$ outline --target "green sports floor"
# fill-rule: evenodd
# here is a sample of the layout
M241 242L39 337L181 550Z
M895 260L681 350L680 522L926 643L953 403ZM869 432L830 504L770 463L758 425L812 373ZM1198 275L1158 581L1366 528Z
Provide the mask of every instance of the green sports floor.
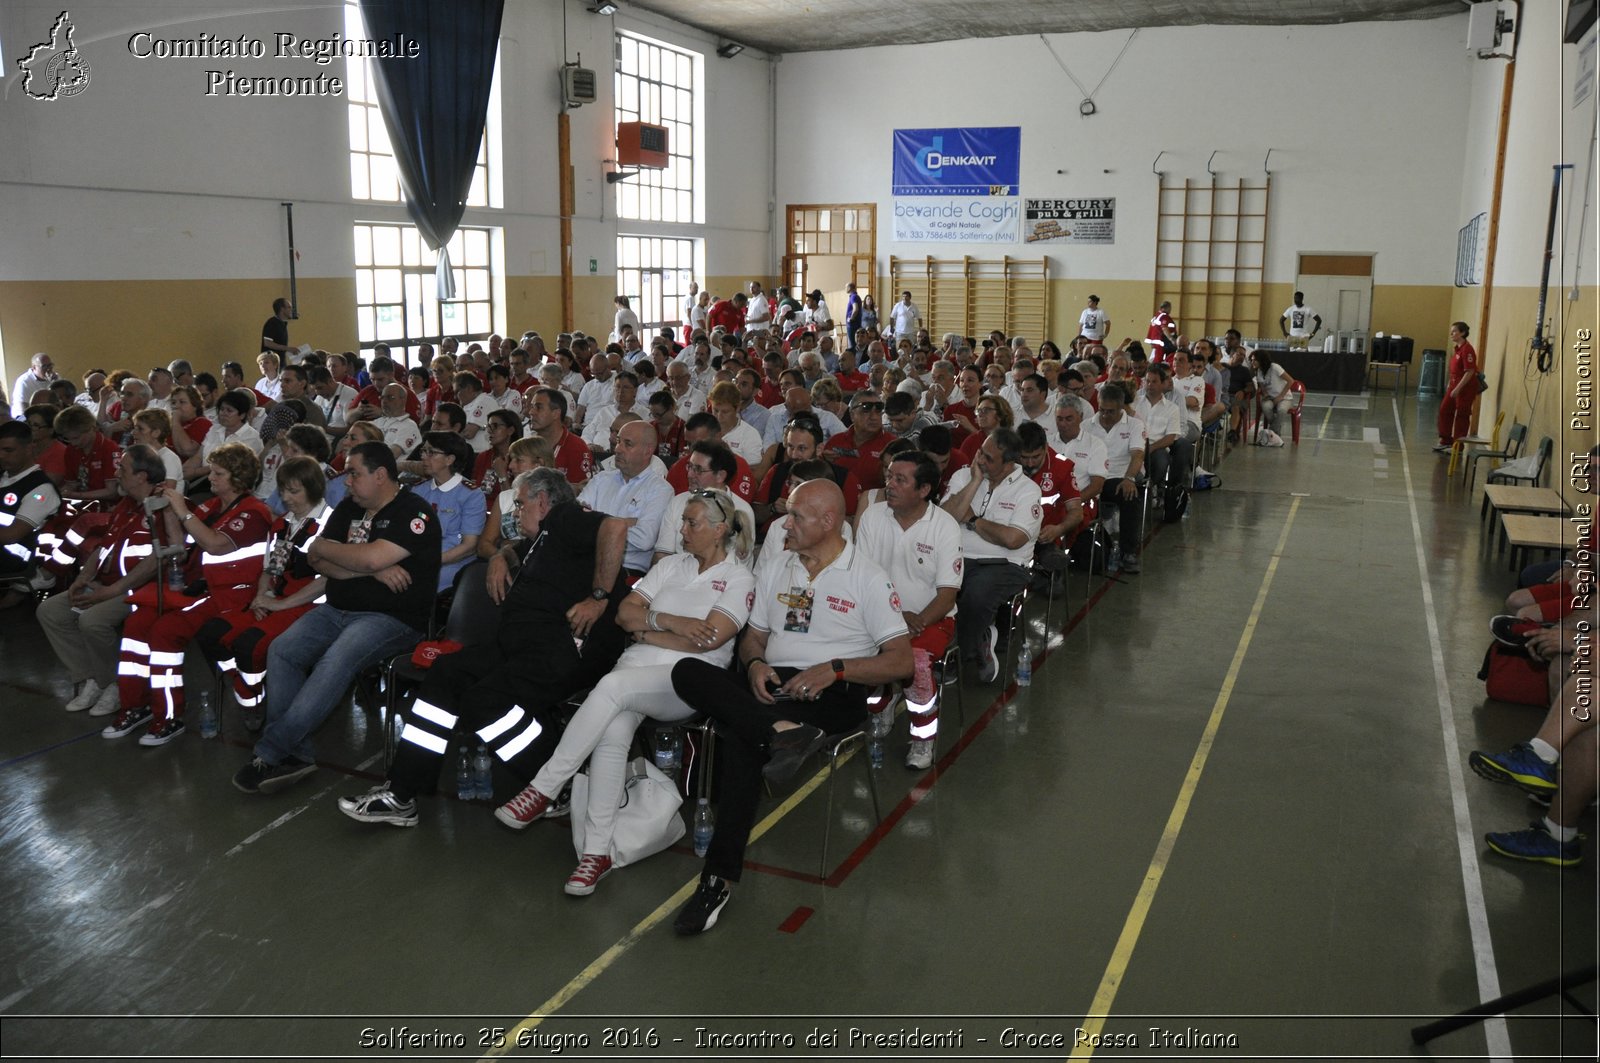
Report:
M1196 495L1186 520L1156 530L1138 577L1073 577L1067 603L1032 600L1025 615L1036 664L1030 688L964 687L961 714L947 688L936 768L920 775L903 768L904 721L876 774L860 754L772 796L743 879L713 932L679 940L669 925L699 870L686 845L610 875L589 899L561 892L575 859L565 820L511 834L481 805L426 799L417 829L363 828L337 813L335 798L364 791L381 769L382 719L359 707L339 711L318 736L320 772L278 796L242 796L228 782L249 754L237 714L214 742L191 733L161 749L99 739L99 721L61 711L68 683L31 618L13 610L0 627L0 893L0 1056L43 1058L473 1059L481 1057L982 1059L1592 1058L1596 1027L1555 997L1413 1048L1412 1026L1596 960L1596 846L1575 870L1514 863L1486 851L1483 832L1519 828L1541 814L1517 792L1485 783L1464 767L1470 749L1502 749L1531 735L1541 711L1487 702L1475 675L1513 573L1484 543L1477 507L1431 451L1433 405L1383 394L1308 408L1298 447L1234 449L1217 464L1221 489ZM885 818L875 821L867 779L873 776ZM1594 984L1573 993L1592 1008Z

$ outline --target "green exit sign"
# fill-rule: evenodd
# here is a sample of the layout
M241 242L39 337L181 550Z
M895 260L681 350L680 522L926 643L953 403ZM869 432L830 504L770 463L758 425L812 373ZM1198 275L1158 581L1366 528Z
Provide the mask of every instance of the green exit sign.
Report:
M591 258L589 261L589 272L592 274L596 274L598 269L597 259Z

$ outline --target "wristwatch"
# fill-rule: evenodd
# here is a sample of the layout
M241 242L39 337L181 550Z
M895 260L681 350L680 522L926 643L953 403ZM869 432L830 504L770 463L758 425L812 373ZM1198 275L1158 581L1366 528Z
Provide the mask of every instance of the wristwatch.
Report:
M977 520L976 516L964 522L962 526L968 531L975 531L975 527Z
M590 592L590 598L595 601L605 601L609 599L611 593L607 590L602 588L596 587Z
M831 660L830 665L834 673L836 681L844 681L844 663L842 659L836 658Z

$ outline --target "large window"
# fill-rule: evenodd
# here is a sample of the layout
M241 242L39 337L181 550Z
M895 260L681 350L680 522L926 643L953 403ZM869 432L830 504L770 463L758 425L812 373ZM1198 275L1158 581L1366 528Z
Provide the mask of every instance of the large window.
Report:
M356 223L355 250L359 342L364 349L379 341L390 343L392 355L409 365L414 364L416 346L422 342L436 343L444 335L464 340L486 338L493 330L495 315L495 263L498 257L495 230L462 226L447 245L458 298L443 302L438 301L435 268L438 254L427 247L416 227L408 224Z
M616 37L615 122L641 121L666 127L668 133L669 165L663 169L645 169L616 185L616 209L618 218L673 223L704 222L702 151L698 144L703 125L703 56L634 34L619 32Z
M681 324L690 281L698 275L699 241L692 239L621 235L617 239L618 294L627 296L645 331L652 332L663 326Z
M373 80L374 71L369 59L353 57L348 60L347 89L353 199L399 203L402 197L393 150L381 113ZM500 96L498 51L492 80L484 135L480 143L473 181L466 201L469 207L502 207L503 201L499 163L499 126ZM345 34L350 39L363 39L367 37L358 5L351 1L345 4Z

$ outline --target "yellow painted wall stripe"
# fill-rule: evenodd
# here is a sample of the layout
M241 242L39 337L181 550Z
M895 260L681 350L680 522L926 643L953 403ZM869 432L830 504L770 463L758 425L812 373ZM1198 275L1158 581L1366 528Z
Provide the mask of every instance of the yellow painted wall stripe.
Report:
M481 1058L487 1060L503 1056L515 1046L520 1032L534 1029L599 977L646 934L663 922L688 900L698 886L699 878L697 874L575 976L564 986L508 1032L502 1047L490 1051ZM832 769L825 767L814 775L753 828L748 842L753 844L771 829L828 779ZM855 755L853 751L840 759L841 768Z
M1100 983L1083 1028L1091 1043L1101 1031L1110 1012L1181 830L1263 609L1292 525L1302 500L1298 497L1293 500L1281 534L1270 560L1251 611L1206 726L1179 791L1176 801ZM1082 1045L1074 1050L1069 1059L1087 1059L1093 1055L1093 1047Z

